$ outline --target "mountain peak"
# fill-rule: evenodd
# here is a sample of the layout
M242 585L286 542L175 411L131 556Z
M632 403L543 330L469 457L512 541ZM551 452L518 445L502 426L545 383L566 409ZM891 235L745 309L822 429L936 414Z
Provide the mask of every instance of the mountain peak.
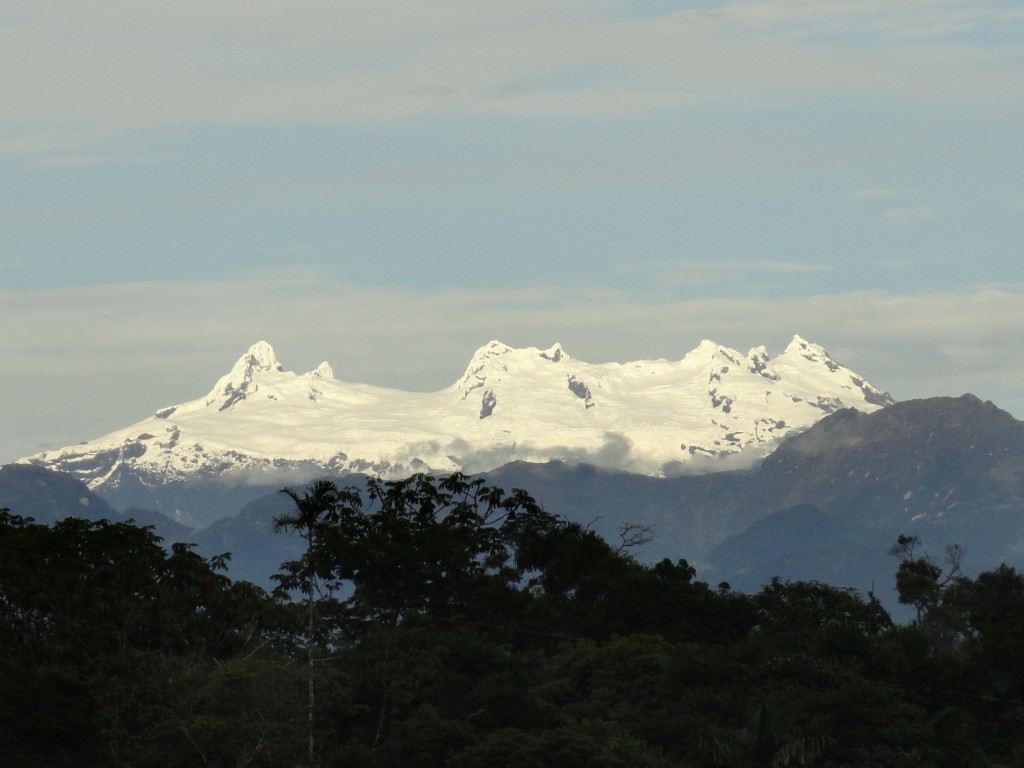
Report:
M842 366L834 360L822 346L806 340L795 334L792 340L780 356L780 359L788 359L794 362L798 362L798 357L813 364L821 364L833 372L838 371Z
M810 372L816 370L818 374L834 380L844 388L859 392L864 401L870 405L881 407L892 405L896 401L888 392L878 389L849 369L839 363L821 346L795 335L783 353L772 362L772 370L785 376L798 371ZM829 410L836 410L833 403Z
M313 378L329 380L334 379L334 373L332 368L328 362L324 361L314 370L309 373Z
M479 348L475 353L473 357L474 360L482 359L486 359L506 354L514 350L499 340L491 340L489 343Z
M709 362L715 365L720 364L723 360L734 365L740 365L741 355L735 350L708 339L703 339L696 347L684 356L684 362L704 364Z
M823 347L807 340L798 335L794 335L792 339L785 349L783 354L790 352L805 354L822 355L829 356Z
M807 340L795 334L780 357L793 359L800 358L814 364L823 365L834 373L843 367L831 356L823 346Z
M243 364L254 372L258 372L274 370L279 371L284 370L278 361L271 345L264 340L260 340L251 346L235 365L235 369Z
M470 392L482 386L487 378L486 370L495 359L508 354L514 351L511 347L497 340L492 340L487 344L477 349L465 371L456 386L463 391L463 399Z
M748 370L752 373L758 374L772 381L779 381L780 377L776 374L772 368L772 362L765 345L760 345L753 348L748 352L747 357Z
M556 363L568 358L569 356L562 347L560 343L557 342L547 350L540 352L540 357L541 357L551 362Z
M229 373L221 377L207 396L205 402L207 407L219 402L218 410L225 410L254 393L259 387L253 383L253 376L258 373L271 372L281 372L283 368L277 359L272 347L268 342L261 340L254 344L237 361Z

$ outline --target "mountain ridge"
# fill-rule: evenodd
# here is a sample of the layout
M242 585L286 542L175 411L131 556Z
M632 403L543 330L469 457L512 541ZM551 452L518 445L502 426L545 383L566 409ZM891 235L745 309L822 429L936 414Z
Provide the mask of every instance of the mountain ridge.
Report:
M744 354L706 339L676 362L664 359L598 364L577 360L558 343L546 348L514 348L495 340L479 348L455 383L434 393L417 393L339 381L328 362L303 375L285 370L268 342L254 343L203 397L160 409L146 419L83 444L44 452L18 461L71 473L92 489L117 494L123 506L149 507L146 487L211 479L227 484L300 482L320 474L366 473L393 480L419 471L482 473L512 461L589 463L654 476L722 469L731 461L749 463L770 453L786 435L804 430L827 414L849 406L869 412L893 403L892 397L833 359L823 348L796 335L784 351L773 359L762 345ZM209 523L208 514L189 517L188 509L161 510L191 525Z
M708 583L728 582L735 589L751 592L773 577L819 580L876 592L891 610L896 607L891 581L897 565L887 551L899 534L917 535L940 564L944 547L957 543L966 553L964 567L973 572L1003 563L1024 566L1024 423L990 403L966 395L903 402L866 414L844 409L787 438L775 452L749 469L659 478L585 464L512 462L485 473L487 482L507 489L522 488L552 514L580 523L616 543L623 524L649 525L654 538L634 555L646 561L686 558ZM210 479L186 485L170 484L153 489L151 509L168 510L206 504L214 523L187 535L206 556L232 550L232 575L262 582L285 560L301 554L301 541L273 534L272 516L288 511L288 499L278 492L282 484L225 487ZM0 505L50 521L58 513L83 516L99 513L107 503L82 504L81 499L91 495L82 483L65 474L27 465L0 467ZM183 535L180 527L136 509L123 514L154 525L169 542ZM364 477L321 474L342 486L362 484ZM115 510L129 506L107 488L100 492Z

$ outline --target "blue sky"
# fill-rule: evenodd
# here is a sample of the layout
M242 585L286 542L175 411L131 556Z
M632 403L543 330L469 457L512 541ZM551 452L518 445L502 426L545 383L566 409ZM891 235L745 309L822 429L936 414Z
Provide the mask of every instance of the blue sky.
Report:
M339 379L414 389L438 389L456 380L474 350L494 337L516 346L563 344L571 355L594 362L681 356L705 337L742 350L761 343L777 354L794 333L810 339L899 399L970 391L1024 417L1024 273L1019 254L1024 228L1024 11L1012 2L893 0L662 2L281 2L265 0L155 4L110 0L17 4L0 4L0 360L0 461L98 436L168 404L201 396L251 343L266 338L287 368L305 371L327 358Z

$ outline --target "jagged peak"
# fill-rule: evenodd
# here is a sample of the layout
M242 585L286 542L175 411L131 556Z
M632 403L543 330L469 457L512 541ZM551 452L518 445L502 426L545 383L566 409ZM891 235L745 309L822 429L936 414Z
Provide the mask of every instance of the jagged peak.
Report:
M833 359L829 353L822 346L806 340L796 334L779 358L792 358L799 357L812 363L820 363L826 366L829 370L834 372L843 367Z
M683 357L684 360L704 359L713 357L719 348L718 343L708 339L702 339L697 346L686 353Z
M826 357L831 359L830 356L822 346L807 340L798 335L794 335L792 339L782 354L787 354L791 353L805 355L812 355L818 357Z
M471 392L481 387L487 381L499 381L510 371L510 366L514 367L535 355L549 362L557 363L563 360L569 359L569 355L565 352L560 343L556 343L547 349L542 351L535 347L517 349L497 340L493 340L476 350L463 375L456 384L457 388L463 391L463 399Z
M476 350L473 356L473 360L480 359L484 359L506 354L514 350L513 348L498 340L492 340Z
M254 374L273 371L281 372L283 368L277 359L272 347L268 342L261 340L251 346L237 361L229 373L219 379L206 398L206 405L209 406L220 401L219 410L225 410L256 390L252 382Z
M310 372L310 376L314 378L329 380L334 379L334 373L332 368L327 361L323 361L317 368Z
M554 363L559 362L564 359L568 359L569 355L565 351L560 343L557 342L546 350L540 352L540 357Z
M683 359L689 361L713 360L717 358L722 358L734 364L739 364L742 356L735 350L708 339L702 339L696 347L685 355Z
M260 340L251 346L248 350L236 363L233 370L238 369L243 366L252 372L274 371L282 371L283 367L278 361L271 345L264 340Z
M781 361L790 365L806 366L809 362L812 366L822 366L830 373L849 378L850 384L860 390L865 403L880 407L891 405L896 402L888 392L878 389L845 366L836 361L822 346L806 340L795 334L793 339L782 354L772 362Z
M760 345L750 349L747 355L748 370L752 373L758 374L769 380L778 381L779 377L772 368L772 362L765 345Z
M464 391L463 397L473 390L479 387L487 378L484 372L492 360L515 351L511 347L497 340L492 340L487 344L477 349L463 375L458 381L456 386Z

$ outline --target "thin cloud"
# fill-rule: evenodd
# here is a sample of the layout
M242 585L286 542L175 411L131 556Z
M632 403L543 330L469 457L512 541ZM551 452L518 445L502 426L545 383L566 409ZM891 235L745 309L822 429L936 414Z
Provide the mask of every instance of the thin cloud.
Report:
M51 13L39 4L26 4L0 50L0 66L13 75L0 82L0 121L11 124L88 126L108 131L156 124L297 122L346 123L393 121L431 114L614 119L731 100L748 106L781 89L838 95L867 91L959 100L990 99L1002 103L1024 97L1018 49L1009 46L996 52L971 38L905 50L898 38L926 28L934 38L957 30L1002 32L1021 21L1019 12L987 10L981 3L960 7L909 2L803 2L725 3L712 12L649 18L612 13L584 3L549 4L441 3L422 9L392 2L316 4L302 13L276 3L210 3L136 4L100 0ZM532 83L527 92L515 94L515 83ZM786 29L790 35L762 34L767 28Z
M621 273L633 273L648 272L655 276L659 282L667 282L679 285L688 284L699 284L734 278L738 275L751 274L793 275L823 273L833 271L832 265L809 262L774 260L733 260L677 261L654 260L647 262L623 263L615 268Z
M879 3L867 2L846 2L816 3L779 1L781 2L744 2L722 3L710 10L689 10L673 13L667 18L674 23L702 27L737 28L751 27L757 28L787 26L800 28L810 25L833 24L838 20L847 25L859 18L868 19L881 9Z
M886 260L876 260L872 261L873 265L880 268L894 270L905 269L911 266L912 262L908 259L890 259Z
M895 221L919 221L933 219L937 214L935 209L925 206L910 207L892 208L885 211L882 215L884 219Z
M996 9L973 3L922 3L915 0L837 0L827 3L810 3L799 0L779 0L775 2L724 2L709 10L690 10L673 13L668 18L674 23L706 29L715 28L723 30L748 29L790 30L806 37L827 35L848 38L863 34L877 40L890 42L923 41L965 36L981 28L1016 26L1024 23L1024 13L1016 9Z
M828 272L833 270L831 265L820 264L807 262L783 261L756 261L754 262L736 262L735 270L742 270L749 269L756 272L763 272L777 274L795 274Z
M159 162L156 158L94 154L55 154L43 158L40 164L46 167L64 169L93 169L106 166L123 165L130 165L135 166L155 164Z
M59 127L34 125L30 126L17 126L12 124L7 126L0 125L0 156L55 156L71 152L95 142L98 136L97 132L76 126Z
M881 199L894 197L902 194L898 191L890 188L878 187L880 188L867 188L852 190L846 196L851 199Z

